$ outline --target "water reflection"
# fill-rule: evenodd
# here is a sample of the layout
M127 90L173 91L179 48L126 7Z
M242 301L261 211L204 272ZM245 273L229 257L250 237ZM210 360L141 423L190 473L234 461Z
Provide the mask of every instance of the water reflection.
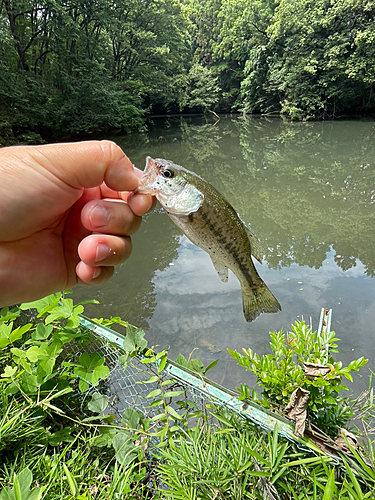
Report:
M171 348L172 357L181 352L187 356L194 348L199 347L198 356L208 363L218 357L222 358L212 375L220 382L233 386L244 380L244 375L226 355L226 347L240 349L247 345L260 353L268 351L268 330L288 329L296 317L311 318L317 327L320 307L333 307L334 328L342 340L345 361L364 354L371 359L370 367L374 368L375 356L372 338L372 326L375 320L374 282L375 256L373 245L375 238L374 202L375 168L375 122L288 123L278 119L227 117L215 124L211 117L155 120L148 133L117 140L135 164L143 169L146 155L170 159L201 175L215 186L233 205L261 241L265 249L266 264L257 267L261 276L281 303L284 311L275 315L263 315L250 325L246 324L242 314L240 286L232 275L228 284L221 283L207 255L189 242L160 209L147 217L135 238L132 258L118 270L114 278L96 293L100 302L99 313L106 316L119 315L146 329L151 344ZM96 290L80 288L74 294L80 298L92 297ZM210 345L216 345L221 353L211 353Z

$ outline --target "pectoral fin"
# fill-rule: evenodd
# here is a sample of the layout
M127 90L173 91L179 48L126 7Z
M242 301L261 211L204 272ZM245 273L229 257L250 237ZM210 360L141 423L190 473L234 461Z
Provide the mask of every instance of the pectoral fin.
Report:
M222 282L224 282L224 283L228 282L228 268L223 264L215 260L211 257L212 262L218 275Z
M264 256L264 251L261 245L261 244L254 234L246 227L245 227L251 247L251 253L254 257L261 264Z

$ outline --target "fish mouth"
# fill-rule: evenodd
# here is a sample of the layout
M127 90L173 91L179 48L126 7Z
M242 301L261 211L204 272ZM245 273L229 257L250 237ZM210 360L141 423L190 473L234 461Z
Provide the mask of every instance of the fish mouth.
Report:
M158 174L158 168L153 159L150 156L146 156L146 163L145 168L142 175L139 179L138 183L138 187L134 191L134 193L149 194L156 194L157 190L155 189L154 184L157 178Z

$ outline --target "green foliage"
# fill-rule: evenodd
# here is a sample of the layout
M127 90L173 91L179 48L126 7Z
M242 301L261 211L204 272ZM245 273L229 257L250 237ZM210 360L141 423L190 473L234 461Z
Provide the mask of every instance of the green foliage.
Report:
M105 134L111 131L124 132L142 128L144 114L150 105L166 106L175 99L175 75L184 71L189 50L188 21L183 8L178 0L167 0L144 2L140 0L121 0L115 3L102 0L79 4L48 1L38 5L26 0L8 0L1 3L0 16L3 25L0 31L0 88L1 142L15 142L17 138L26 142L40 141L42 136L46 139Z
M83 303L74 305L72 300L59 293L34 302L11 308L3 308L0 312L1 341L0 350L0 395L2 399L0 407L0 486L0 498L10 500L36 500L47 493L61 497L89 498L93 491L101 491L104 498L115 498L118 493L131 495L134 485L138 485L145 477L145 469L141 465L144 458L144 448L135 445L136 427L145 429L143 416L129 408L125 411L119 424L113 422L114 415L104 415L109 397L96 391L86 403L86 415L82 411L86 401L78 395L96 386L109 375L109 369L105 364L105 358L94 351L91 355L85 351L75 357L70 353L69 344L74 342L85 346L92 338L92 334L79 325L79 314L84 311ZM107 471L111 478L111 485L98 477L97 467L100 463L104 477ZM41 486L31 488L33 477ZM111 323L118 323L119 319L114 318Z
M322 333L314 332L303 322L296 322L292 327L292 331L285 334L281 331L277 332L270 332L271 341L270 346L273 354L259 356L250 349L243 349L243 354L227 349L232 357L237 360L238 364L256 375L259 386L263 387L261 403L267 407L285 408L289 402L292 394L298 387L309 391L308 407L309 417L312 422L325 432L332 437L336 437L339 428L347 425L353 415L349 400L339 396L342 390L349 390L342 382L343 377L352 382L352 372L357 371L369 361L362 357L349 363L348 367L343 367L341 362L335 362L331 353L337 353L337 339L334 332ZM315 375L309 374L304 363L313 363L324 369ZM243 384L240 389L242 399L249 397L250 389Z
M180 353L177 357L176 362L185 368L187 368L192 371L203 375L217 364L218 360L215 360L212 362L205 368L201 360L197 358L191 358L191 356L189 356L188 360L181 354Z
M352 455L343 460L345 474L335 475L336 462L314 447L314 456L307 455L309 446L304 451L278 434L277 428L267 434L253 424L208 402L199 408L195 402L188 399L186 386L169 375L167 351L158 352L148 347L142 331L117 318L101 319L101 324L126 326L127 334L124 344L125 370L137 358L152 373L139 383L150 389L144 397L146 414L131 408L125 408L120 418L110 414L112 397L103 392L101 382L109 375L104 358L95 352L74 355L70 349L72 343L86 345L93 335L76 323L84 304L76 304L61 294L55 294L41 300L0 311L0 325L3 329L3 343L0 349L0 500L36 500L43 498L89 500L140 500L148 498L173 499L211 498L260 500L264 498L282 498L314 500L329 498L372 498L375 482L373 446L370 439L368 455L347 443ZM304 324L295 324L286 341L277 332L272 336L273 359L269 358L269 367L274 363L275 384L284 384L281 372L300 380L300 374L285 363L291 348L298 359L305 359L304 342L310 361L327 356L324 346ZM216 362L205 368L199 359L179 356L179 364L203 376ZM332 365L337 372L350 378L350 372L359 368L364 362L359 360L344 368L338 364ZM260 360L247 349L244 364ZM336 350L335 337L334 333L326 338L332 350ZM362 402L361 409L369 414Z
M13 481L13 489L6 487L0 492L0 500L39 500L42 495L41 488L37 487L30 490L30 487L32 483L33 476L31 471L27 467L18 474L14 474Z
M87 381L94 386L109 373L108 368L103 366L104 359L97 355L89 357L87 353L82 354L76 365L68 362L61 363L56 369L56 360L64 349L64 345L73 340L84 343L89 340L88 334L82 330L77 330L80 320L78 315L83 312L83 304L73 305L72 299L65 298L60 294L54 294L42 299L31 303L23 304L18 308L9 309L5 308L1 310L2 320L0 324L0 347L2 351L0 357L0 378L1 390L6 394L15 394L19 392L24 395L33 396L54 392L61 396L73 390L70 384L72 378L79 379L79 387L82 391L88 388ZM29 309L36 310L33 321L17 327L11 319L22 317L22 312ZM27 332L29 334L27 339L23 338ZM70 369L75 366L74 372Z
M373 89L375 52L374 5L368 0L317 0L313 5L307 0L282 0L276 4L267 0L189 0L182 2L175 0L121 0L117 2L102 0L79 4L48 1L39 5L26 0L8 0L1 3L0 56L0 140L2 144L43 142L50 139L124 132L144 128L144 114L182 110L205 111L281 112L294 120L338 117L344 113L373 113L375 105Z
M95 352L90 355L84 351L79 358L78 363L74 369L74 374L80 377L79 384L79 388L82 392L86 392L90 386L96 386L100 380L105 379L109 374L109 368L106 366L104 366L104 358Z
M223 89L221 106L229 105L244 112L281 112L294 120L334 118L343 113L373 113L375 104L372 89L374 82L374 23L374 5L367 0L348 0L344 2L320 0L312 4L307 0L282 0L276 4L265 0L235 0L219 2L212 0L206 0L198 4L192 1L193 10L192 17L197 25L196 60L215 69L219 77L219 85ZM212 14L214 4L217 10Z
M329 457L318 456L305 459L305 454L297 450L295 446L278 435L277 429L271 434L265 435L253 425L247 422L242 422L231 415L216 410L214 415L217 419L216 423L198 425L177 437L173 447L161 449L157 455L162 459L157 468L166 487L165 498L182 500L196 498L213 498L215 494L221 499L247 499L251 500L267 498L301 498L308 499L322 498L314 496L314 485L319 481L325 482L326 473L323 464L330 461Z
M202 66L201 64L195 63L191 68L186 78L185 91L182 95L182 99L180 103L180 110L187 108L191 108L197 111L207 112L215 109L219 99L220 88L218 84L218 78L212 69Z

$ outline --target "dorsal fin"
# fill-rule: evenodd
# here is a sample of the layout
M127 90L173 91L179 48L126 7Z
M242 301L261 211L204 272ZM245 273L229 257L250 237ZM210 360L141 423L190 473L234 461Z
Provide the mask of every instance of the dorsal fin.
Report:
M254 234L245 226L245 227L251 247L251 253L254 257L261 264L264 256L264 252L261 244Z

